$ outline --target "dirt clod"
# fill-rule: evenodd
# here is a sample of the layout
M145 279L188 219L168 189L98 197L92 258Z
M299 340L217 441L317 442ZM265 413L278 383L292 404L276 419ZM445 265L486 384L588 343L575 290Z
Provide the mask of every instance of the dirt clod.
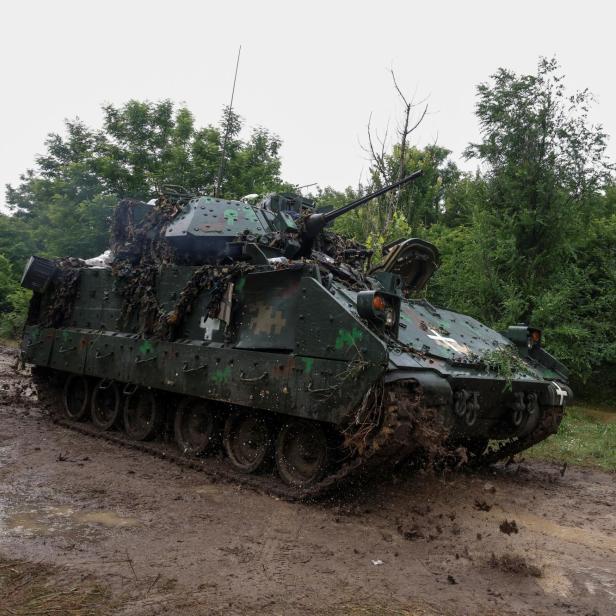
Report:
M418 539L423 538L423 533L416 527L406 529L402 526L398 526L398 531L401 536L406 540L412 541Z
M541 577L543 573L540 567L530 563L522 556L514 554L504 554L498 557L493 553L488 563L491 567L509 573L532 577Z
M499 526L500 531L505 534L509 535L513 534L517 534L519 531L517 524L515 520L507 521L509 520L504 520Z
M492 506L488 504L484 501L479 499L475 499L474 505L475 509L480 510L478 511L488 512L491 510Z

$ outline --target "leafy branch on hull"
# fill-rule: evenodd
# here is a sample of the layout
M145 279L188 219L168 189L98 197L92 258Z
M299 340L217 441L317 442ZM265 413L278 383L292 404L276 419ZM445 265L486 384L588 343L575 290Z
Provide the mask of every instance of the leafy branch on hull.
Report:
M502 346L484 354L481 358L481 363L485 366L487 371L495 372L498 376L505 379L506 383L506 389L510 389L513 378L530 374L528 366L524 360L518 355L514 347L510 346Z

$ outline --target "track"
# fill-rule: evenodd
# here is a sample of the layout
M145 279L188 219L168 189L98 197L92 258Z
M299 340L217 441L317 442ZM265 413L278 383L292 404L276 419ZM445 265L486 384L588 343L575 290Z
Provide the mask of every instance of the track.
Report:
M61 388L48 374L33 370L33 379L41 402L48 409L51 420L57 424L93 438L100 439L128 448L140 451L170 462L205 473L214 481L234 483L255 489L289 501L302 501L322 498L333 490L360 478L364 478L372 472L386 465L392 466L409 458L417 449L441 448L441 442L430 443L438 439L444 442L446 434L433 429L425 419L433 414L431 410L422 408L418 396L411 393L406 387L399 385L378 396L378 429L373 423L362 437L360 445L356 436L354 445L340 452L344 461L320 481L304 488L292 487L283 483L276 474L264 472L252 474L243 473L235 469L220 455L210 455L199 457L188 457L179 452L174 442L168 440L144 442L131 440L125 433L118 430L102 431L89 423L67 419L64 414Z
M365 477L386 466L392 467L404 461L409 461L420 452L423 459L440 466L453 465L459 466L462 460L472 467L485 466L514 456L556 432L564 414L561 407L544 407L541 421L535 430L522 439L515 438L499 442L480 455L465 456L446 447L447 435L439 422L434 420L439 410L422 407L420 392L409 391L408 385L399 384L378 396L378 419L372 419L369 414L363 421L371 426L366 429L357 428L352 439L354 445L339 453L344 461L319 482L303 488L294 487L284 484L274 472L248 474L238 471L220 455L215 454L199 457L188 457L180 453L172 440L152 441L135 441L119 430L103 431L88 423L68 420L63 413L61 389L46 373L32 372L40 400L48 407L52 421L62 426L90 437L107 441L123 447L143 452L178 465L203 472L213 481L242 485L290 501L303 501L322 498L346 485Z

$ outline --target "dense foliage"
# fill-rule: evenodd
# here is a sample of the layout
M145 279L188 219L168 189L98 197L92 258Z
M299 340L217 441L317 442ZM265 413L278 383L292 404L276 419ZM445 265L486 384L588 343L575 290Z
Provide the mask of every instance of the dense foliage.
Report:
M474 316L498 329L522 321L545 329L546 346L570 367L577 381L584 381L601 368L605 378L616 361L616 227L616 188L613 183L613 168L605 156L607 137L600 126L593 126L588 118L592 97L588 91L567 94L555 60L540 60L537 75L517 75L501 68L488 83L479 85L476 111L483 140L468 147L464 155L481 163L476 174L459 173L441 148L409 149L405 172L422 167L426 172L422 182L414 185L400 201L393 223L381 233L379 204L338 221L338 229L376 247L396 237L415 235L433 240L441 251L442 263L427 292L429 300ZM391 153L391 164L397 163L397 151Z
M372 163L369 184L341 192L326 187L315 196L319 203L336 207L390 180L420 168L425 176L401 191L337 220L336 229L372 246L377 256L383 243L404 236L422 236L438 244L443 262L426 293L431 301L470 314L496 328L524 321L544 329L546 346L569 365L578 381L585 381L594 374L609 375L616 361L616 186L605 154L607 135L588 120L593 98L587 90L568 95L556 61L541 59L535 75L519 75L502 68L477 88L476 113L481 130L481 141L469 145L463 155L479 164L476 173L463 173L451 159L451 152L442 146L415 147L395 145ZM195 192L212 192L220 162L223 127L196 128L190 112L167 101L152 104L133 101L120 108L105 106L103 128L94 131L78 121L67 122L65 135L51 135L34 171L27 172L16 187L7 187L7 202L14 212L0 218L0 279L0 310L4 315L1 335L15 334L28 296L16 285L16 276L29 254L93 256L106 248L109 212L119 197L151 198L162 184L180 184ZM280 179L279 139L263 129L255 129L247 139L240 139L241 119L225 110L224 119L232 121L222 193L229 198L287 188Z
M110 215L119 198L130 197L148 200L156 195L163 185L180 185L195 193L213 193L220 165L223 135L228 131L225 153L225 169L220 188L221 194L234 197L289 188L280 179L280 139L263 128L254 129L246 140L241 138L242 120L226 108L220 126L196 127L190 111L167 100L156 103L132 101L121 107L104 106L103 128L94 131L79 120L66 122L64 135L50 134L46 141L46 152L36 158L36 168L25 173L16 187L7 186L6 199L12 215L0 215L0 336L13 336L19 331L28 297L18 284L18 276L30 254L55 257L69 255L87 258L102 253L108 245Z

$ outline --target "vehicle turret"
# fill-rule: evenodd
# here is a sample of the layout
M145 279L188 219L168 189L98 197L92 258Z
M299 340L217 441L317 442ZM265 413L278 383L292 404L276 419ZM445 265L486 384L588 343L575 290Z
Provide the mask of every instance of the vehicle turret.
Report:
M416 172L335 210L324 212L317 212L312 201L301 196L288 193L269 195L257 204L208 196L193 197L174 193L171 199L164 197L157 202L148 204L130 200L121 201L116 211L112 244L119 253L126 254L131 252L137 255L143 248L141 240L161 236L173 250L176 262L189 265L215 264L250 259L255 250L246 247L254 244L266 258L282 256L288 258L310 257L315 240L328 224L340 216L361 206L420 177L423 171Z

